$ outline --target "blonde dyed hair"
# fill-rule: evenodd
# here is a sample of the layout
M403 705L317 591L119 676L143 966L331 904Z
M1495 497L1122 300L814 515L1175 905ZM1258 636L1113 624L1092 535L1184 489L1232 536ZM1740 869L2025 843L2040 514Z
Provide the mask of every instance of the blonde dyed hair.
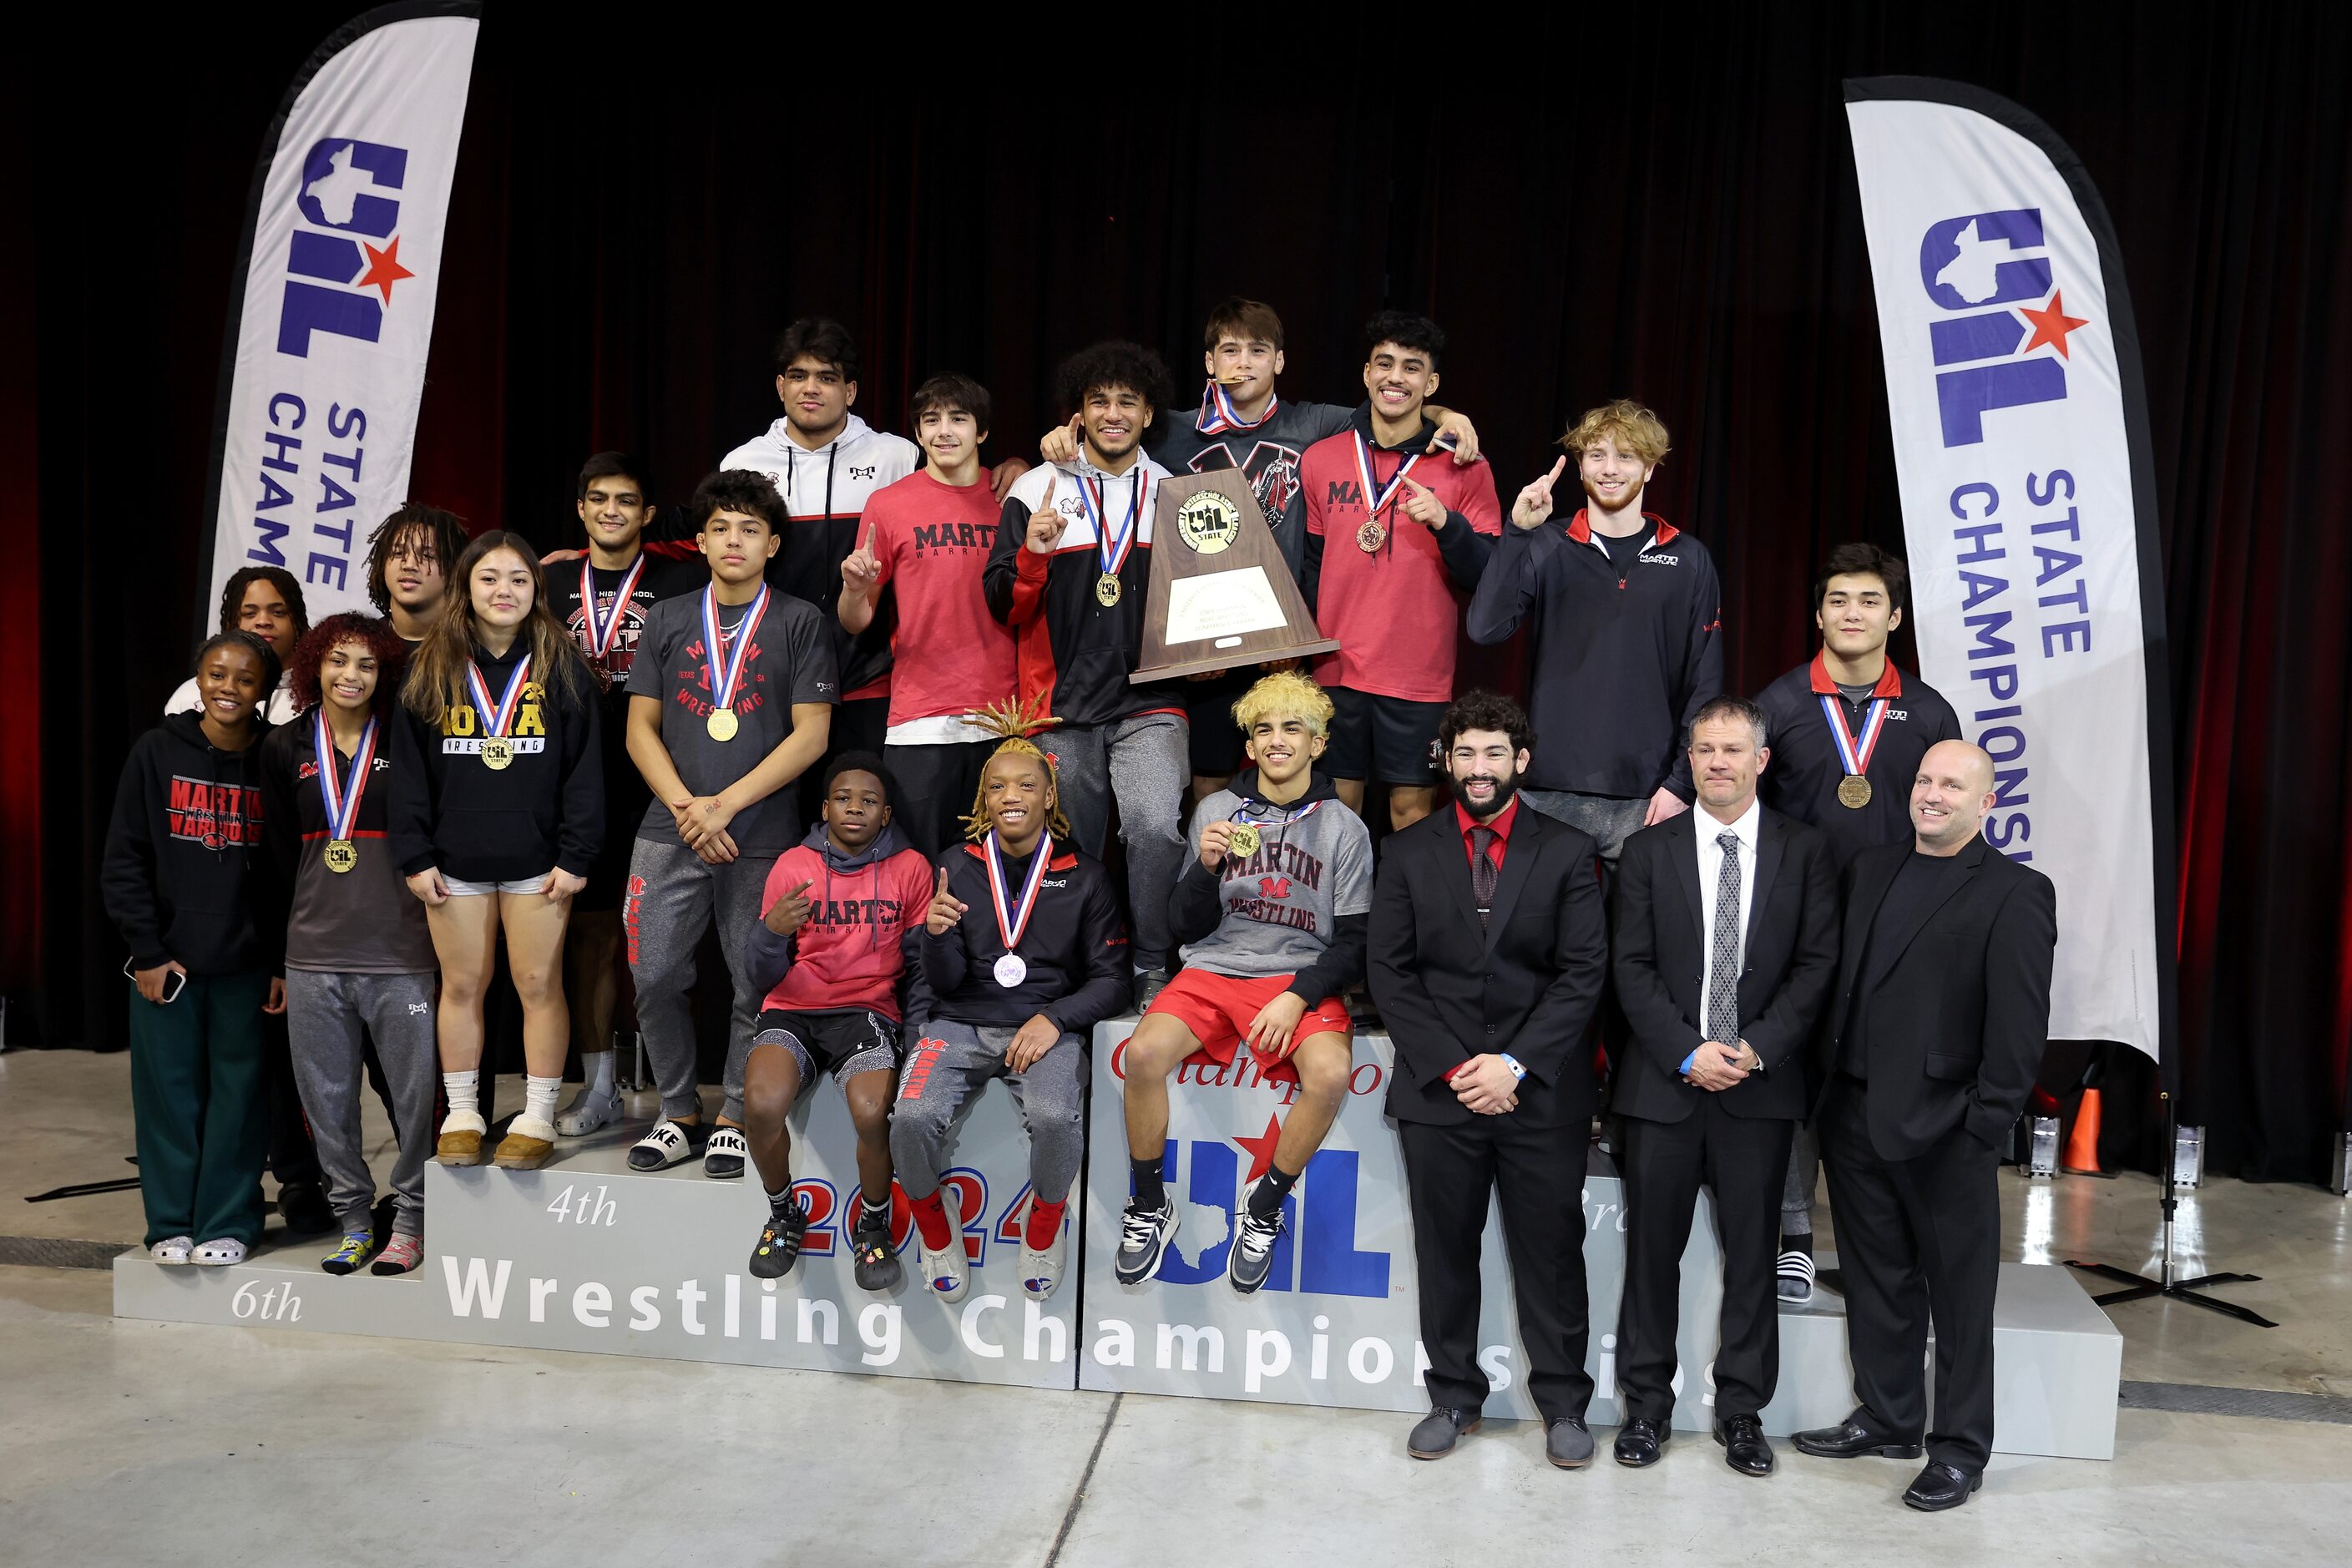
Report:
M1253 684L1232 706L1233 716L1244 736L1251 734L1258 721L1286 717L1299 717L1316 735L1328 737L1328 726L1334 713L1334 704L1317 682L1293 669L1268 674Z
M1006 736L988 759L992 764L998 756L1012 754L1034 758L1045 774L1055 802L1048 817L1047 831L1059 841L1071 842L1076 836L1062 808L1057 769L1052 757L1028 737L1059 722L1058 719L1045 713L1042 696L1033 702L1017 700L988 705L965 716L971 723ZM964 819L966 840L976 843L986 837L992 827L986 805L986 768L984 764L971 812Z
M1646 467L1660 463L1670 452L1668 432L1654 411L1633 400L1620 398L1590 410L1560 437L1560 445L1572 456L1580 456L1588 446L1604 437L1612 438L1619 448L1636 456Z

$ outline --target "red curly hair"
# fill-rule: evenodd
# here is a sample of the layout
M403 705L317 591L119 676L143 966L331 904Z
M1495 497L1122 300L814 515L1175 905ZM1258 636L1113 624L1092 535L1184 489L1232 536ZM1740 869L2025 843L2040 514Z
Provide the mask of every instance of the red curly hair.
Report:
M397 701L408 647L387 620L358 612L344 612L330 616L310 629L299 640L289 663L291 690L298 710L305 713L322 701L320 674L325 658L333 647L343 643L359 643L375 657L379 675L371 705L373 713L379 718L388 715Z

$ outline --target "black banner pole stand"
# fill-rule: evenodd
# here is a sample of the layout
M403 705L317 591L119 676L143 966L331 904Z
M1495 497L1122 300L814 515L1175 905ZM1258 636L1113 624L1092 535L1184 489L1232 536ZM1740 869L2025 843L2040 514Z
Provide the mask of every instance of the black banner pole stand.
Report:
M2216 1273L2181 1280L2175 1278L2173 1243L2178 1199L2174 1165L2178 1115L2176 1100L2169 1090L2158 1090L2166 1118L2160 1179L2162 1226L2160 1279L2152 1279L2112 1265L2067 1259L2066 1267L2126 1284L2127 1288L2094 1296L2094 1302L2103 1306L2152 1297L2187 1301L2260 1327L2274 1328L2280 1325L2245 1307L2200 1293L2210 1286L2259 1281L2261 1277L2238 1273Z

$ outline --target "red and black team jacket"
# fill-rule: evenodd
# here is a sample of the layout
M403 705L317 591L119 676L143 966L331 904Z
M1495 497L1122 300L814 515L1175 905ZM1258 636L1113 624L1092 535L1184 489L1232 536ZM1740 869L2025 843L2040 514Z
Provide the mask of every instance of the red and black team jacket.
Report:
M1109 477L1083 461L1074 469L1044 465L1029 470L1015 483L1003 506L998 533L983 572L983 589L992 615L1016 631L1016 692L1025 704L1044 699L1045 711L1068 724L1099 724L1157 710L1183 711L1181 681L1132 685L1128 679L1139 662L1157 487L1168 471L1141 455L1127 473ZM1099 486L1106 521L1116 531L1139 499L1141 510L1134 542L1118 573L1121 591L1116 605L1101 605L1097 587L1103 572L1097 536L1081 499L1080 486L1089 479ZM1053 554L1042 556L1024 549L1028 523L1050 480L1055 507L1068 523Z
M1811 663L1785 672L1755 699L1767 717L1770 762L1758 784L1766 805L1822 830L1829 839L1840 873L1862 849L1879 844L1910 842L1914 835L1907 807L1913 781L1927 750L1941 741L1962 738L1959 722L1948 701L1916 676L1904 673L1888 658L1877 686L1861 705L1843 699L1819 653ZM1845 773L1839 747L1820 699L1830 695L1843 712L1848 734L1864 740L1872 709L1883 700L1887 705L1864 774L1872 785L1871 798L1861 809L1845 807L1836 797Z
M1064 1031L1087 1038L1094 1025L1126 1011L1133 995L1129 940L1117 890L1101 862L1056 838L1027 925L1015 949L1026 969L1020 985L1000 986L992 970L1006 950L994 910L984 851L979 844L962 844L940 857L952 895L967 906L967 912L941 936L921 932L921 968L931 999L928 1017L975 1026L1013 1026L1042 1013ZM1017 901L1030 869L1034 855L1003 863L1010 897Z

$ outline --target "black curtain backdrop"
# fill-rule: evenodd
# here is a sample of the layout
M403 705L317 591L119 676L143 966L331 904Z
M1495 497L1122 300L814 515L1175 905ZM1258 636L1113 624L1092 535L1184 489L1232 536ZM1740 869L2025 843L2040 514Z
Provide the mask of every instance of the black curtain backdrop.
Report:
M837 314L864 345L858 411L891 428L923 374L968 369L996 395L992 453L1034 455L1060 354L1113 333L1159 347L1190 395L1203 309L1234 291L1274 301L1286 321L1290 394L1354 401L1364 318L1384 305L1428 310L1452 337L1442 397L1476 418L1506 494L1546 465L1567 418L1610 395L1649 401L1675 435L1653 504L1706 541L1723 568L1730 682L1751 691L1810 653L1809 574L1826 546L1854 536L1903 546L1875 321L1839 80L1909 72L1978 83L2040 114L2084 157L2116 218L2147 361L2168 584L2180 810L2183 1119L2208 1125L2211 1164L2259 1179L2316 1179L2346 1111L2352 1001L2352 860L2346 726L2352 714L2352 20L2332 5L2187 12L2056 5L1654 6L1621 13L1369 5L1346 13L1159 7L1127 26L1091 15L877 12L786 26L667 5L617 22L490 3L467 117L412 492L550 545L572 542L572 480L583 454L614 445L642 450L671 498L776 414L769 345L794 314ZM209 526L202 513L229 272L261 131L299 60L349 11L267 5L206 16L160 14L55 52L6 100L0 190L15 230L0 252L0 457L20 499L0 714L0 955L13 1041L107 1046L121 1037L121 949L99 906L93 873L119 763L185 665ZM2110 1079L2110 1120L2143 1108L2146 1073ZM1464 676L1517 685L1508 659L1481 651Z

